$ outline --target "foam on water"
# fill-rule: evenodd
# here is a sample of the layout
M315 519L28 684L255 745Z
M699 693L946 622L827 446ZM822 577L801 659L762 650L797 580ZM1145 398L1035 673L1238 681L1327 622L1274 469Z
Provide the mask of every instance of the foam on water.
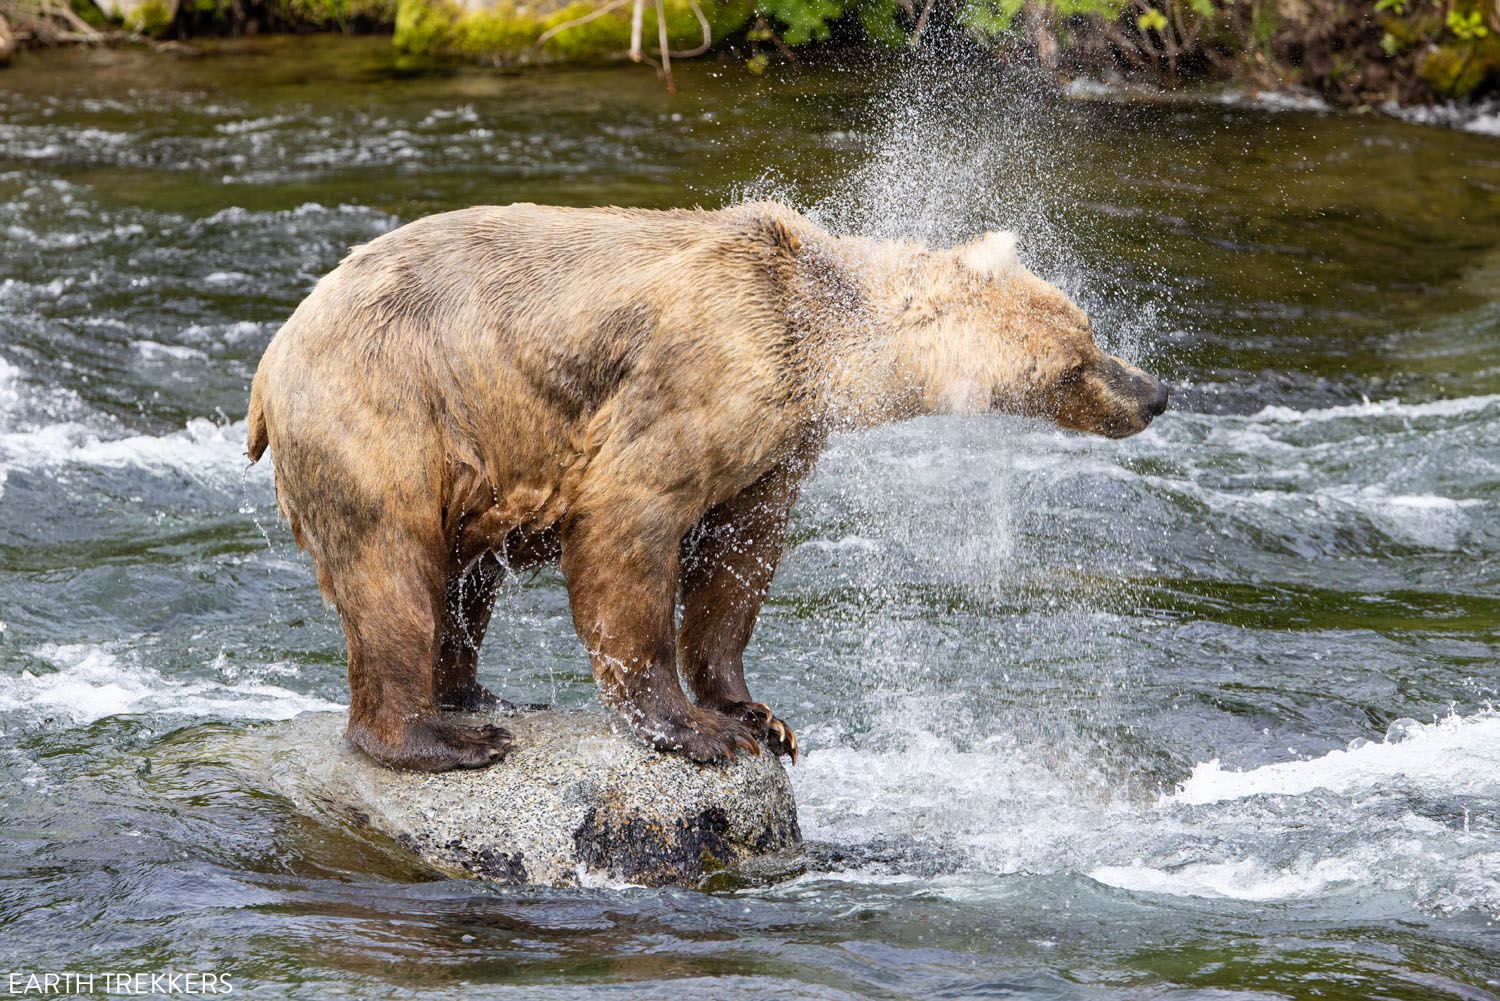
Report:
M0 355L0 430L8 427L10 414L16 407L20 398L18 383L21 376L21 370Z
M1241 772L1225 771L1217 760L1199 764L1177 790L1150 800L1124 787L1100 757L1078 748L1059 748L999 734L967 746L910 726L903 737L882 744L814 749L793 776L806 837L843 844L919 846L962 874L1076 874L1133 893L1256 901L1348 899L1349 906L1452 912L1477 911L1500 919L1500 835L1486 806L1471 825L1468 809L1433 814L1428 804L1454 802L1492 803L1500 788L1500 714L1486 712L1394 727L1391 739L1307 760L1279 762ZM886 863L876 862L840 878L878 881L890 874ZM880 728L900 725L894 712L880 719Z
M806 767L793 774L805 837L844 844L905 843L945 857L948 863L991 874L1066 871L1080 825L1118 808L1111 789L1099 779L1090 783L1079 755L1065 749L1029 747L1001 736L969 749L932 734L891 749L843 746L809 752Z
M1368 869L1353 860L1335 857L1312 860L1284 870L1273 869L1254 859L1217 863L1192 863L1169 870L1138 864L1126 866L1099 866L1088 875L1100 883L1131 891L1176 896L1219 897L1252 901L1265 901L1307 898L1328 892L1332 888L1357 883L1368 876Z
M1279 489L1249 489L1227 485L1212 485L1192 479L1192 470L1185 476L1149 476L1142 479L1155 488L1198 501L1215 513L1263 528L1279 525L1287 532L1306 534L1317 529L1360 521L1394 542L1452 552L1467 542L1475 530L1484 526L1485 502L1475 498L1457 499L1438 495L1397 493L1379 483L1361 486L1338 484L1307 489L1300 485L1312 477L1308 470ZM1124 472L1112 474L1124 479Z
M1142 813L1135 843L1119 845L1113 853L1133 852L1128 862L1105 862L1087 873L1098 882L1136 892L1260 901L1302 899L1352 894L1355 901L1380 893L1430 912L1477 911L1500 918L1500 842L1491 805L1500 791L1500 714L1484 711L1467 716L1452 715L1427 724L1398 720L1384 742L1366 743L1306 760L1279 762L1243 771L1226 771L1216 759L1196 766L1187 780Z
M1420 403L1404 403L1398 399L1371 402L1367 399L1360 403L1307 410L1302 410L1276 405L1267 406L1247 419L1251 422L1305 423L1344 419L1394 416L1408 418L1418 418L1434 416L1446 417L1485 412L1500 405L1500 395L1479 396L1437 400Z
M1440 104L1402 106L1393 101L1385 103L1380 109L1386 113L1413 123L1451 127L1482 135L1500 136L1500 102L1490 99L1480 101L1452 102Z
M1278 763L1243 772L1224 770L1217 759L1195 766L1191 776L1174 792L1162 798L1161 805L1212 803L1258 795L1294 796L1320 788L1342 794L1379 787L1383 789L1406 788L1430 794L1500 796L1500 714L1487 712L1467 717L1452 715L1429 724L1407 727L1400 742L1367 743L1349 750L1336 750L1316 759Z
M0 433L0 471L52 469L73 465L115 469L130 467L216 477L232 473L236 478L249 462L245 455L246 423L218 424L203 418L191 419L183 430L160 436L134 435L112 438L81 422L67 422L45 425L31 430Z
M122 434L116 422L88 409L73 393L52 386L41 390L29 385L21 368L0 356L0 495L10 473L43 471L59 474L73 467L116 470L139 469L159 474L186 475L202 481L229 482L239 478L248 463L244 453L245 423L218 423L202 418L190 420L181 430L163 435ZM196 351L143 341L133 342L144 357L186 358L199 355ZM45 420L60 413L68 416L66 420Z
M180 345L165 344L150 340L133 340L132 345L144 360L150 362L157 362L167 359L182 361L202 361L207 359L207 354L200 350Z
M341 704L248 677L230 684L209 680L175 680L144 664L130 651L92 644L46 645L35 652L57 670L38 674L24 672L17 676L0 676L0 712L12 712L22 719L66 719L79 726L107 717L124 714L157 713L190 717L259 720L287 719L305 711L342 710Z

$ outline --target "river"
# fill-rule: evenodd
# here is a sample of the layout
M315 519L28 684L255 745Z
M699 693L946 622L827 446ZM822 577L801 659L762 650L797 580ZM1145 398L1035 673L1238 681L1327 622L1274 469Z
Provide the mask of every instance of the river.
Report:
M34 54L0 76L0 972L216 970L253 998L576 997L1448 998L1500 998L1500 511L1500 139L1373 116L1260 106L1243 100L1129 101L1090 91L1050 96L1019 79L930 63L782 71L752 80L738 64L681 63L675 99L643 68L427 71L395 61L382 39L244 40L197 59L118 49ZM1174 408L1139 437L1114 443L1010 419L925 419L835 441L808 485L747 665L751 688L797 729L804 756L792 775L811 852L802 875L720 891L506 889L433 876L386 839L302 814L205 749L254 740L257 724L346 703L341 633L273 507L269 471L243 459L245 392L258 357L279 324L347 248L421 215L477 203L709 205L768 194L791 201L832 227L947 242L1002 224L1020 229L1022 256L1089 306L1103 342L1172 383ZM482 678L515 701L597 704L558 574L507 587L483 659Z

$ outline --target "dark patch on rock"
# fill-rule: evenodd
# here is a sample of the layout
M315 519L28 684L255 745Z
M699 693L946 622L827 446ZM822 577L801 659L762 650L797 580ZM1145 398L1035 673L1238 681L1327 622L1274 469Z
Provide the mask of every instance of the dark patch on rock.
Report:
M507 885L521 885L531 882L523 861L524 857L522 852L507 853L491 847L471 849L458 839L453 839L442 847L460 861L464 868L491 881Z
M957 848L915 844L903 841L882 839L858 844L843 845L824 842L812 842L803 845L803 862L807 870L834 872L860 871L878 874L914 874L928 879L956 872L973 863L967 853Z
M602 815L598 807L591 807L574 835L579 859L589 868L617 879L654 885L696 879L707 873L734 864L744 852L736 850L729 836L729 820L723 808L711 807L672 823L638 817L619 818Z
M764 854L779 851L789 846L801 844L802 840L798 819L794 814L782 822L773 820L756 840L753 847L755 854Z

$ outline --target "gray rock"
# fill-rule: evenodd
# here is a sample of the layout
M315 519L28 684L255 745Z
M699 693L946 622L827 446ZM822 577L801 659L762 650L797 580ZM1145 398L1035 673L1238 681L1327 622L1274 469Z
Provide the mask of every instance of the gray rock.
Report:
M802 844L790 782L779 760L767 752L708 767L652 750L603 713L538 711L498 719L516 738L505 760L484 770L425 774L384 769L342 743L343 713L315 713L263 729L269 756L261 763L276 790L307 807L351 817L400 840L434 866L507 884L537 883L561 886L602 882L696 886L717 871L740 867L762 856L793 854Z

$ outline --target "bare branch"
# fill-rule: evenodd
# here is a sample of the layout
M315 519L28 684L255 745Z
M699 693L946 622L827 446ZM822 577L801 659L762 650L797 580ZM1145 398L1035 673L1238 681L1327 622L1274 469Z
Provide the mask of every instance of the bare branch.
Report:
M1058 54L1059 48L1045 12L1039 7L1028 7L1025 16L1031 31L1039 66L1048 74L1056 74L1058 67Z
M664 7L664 0L656 0L656 11L658 23L658 35L660 54L662 62L662 69L664 73L669 94L675 94L676 90L670 62L671 58L669 46L666 18Z
M702 44L698 47L690 50L674 51L670 53L672 58L693 58L704 54L712 47L712 31L710 23L696 0L688 0L691 8L699 22L702 30Z
M641 62L643 57L642 38L642 31L644 0L634 0L634 4L632 9L631 36L629 56L635 62Z
M919 47L922 38L927 28L935 0L927 0L917 21L909 42L910 48L915 49Z
M45 0L39 6L39 11L43 16L55 18L66 22L74 34L67 39L71 41L99 42L106 37L87 23L66 3L60 3Z
M1114 44L1119 52L1137 69L1149 65L1149 61L1140 44L1127 36L1113 23L1106 22L1103 26L1103 34L1108 41Z
M535 42L534 47L539 49L544 43L562 32L589 22L605 15L625 5L631 0L610 0L610 2L589 13L554 26L541 34Z

